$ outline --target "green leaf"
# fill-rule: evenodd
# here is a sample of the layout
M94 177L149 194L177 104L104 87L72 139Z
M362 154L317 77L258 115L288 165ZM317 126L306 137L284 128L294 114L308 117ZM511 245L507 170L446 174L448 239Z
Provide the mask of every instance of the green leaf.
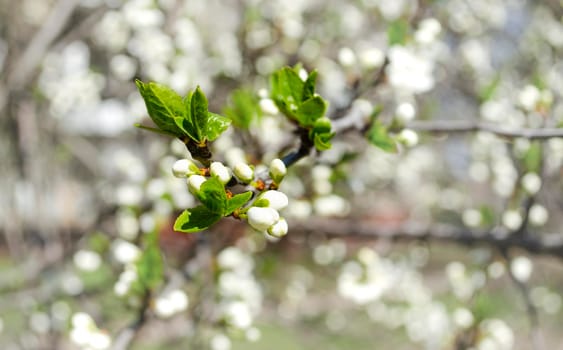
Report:
M162 258L158 241L158 236L156 230L150 234L146 236L145 247L141 256L136 265L137 267L138 281L140 285L144 290L148 290L156 288L163 280L163 267Z
M225 108L223 112L227 117L231 119L233 124L237 127L243 129L248 129L253 121L258 120L262 117L262 110L259 105L259 99L251 90L243 89L238 89L233 92L230 97L229 105Z
M269 200L265 198L260 198L253 202L252 206L255 207L269 207Z
M490 100L494 95L500 83L501 79L500 73L497 73L493 79L479 92L479 97L482 103L483 102Z
M309 127L313 126L314 122L318 119L323 116L326 110L327 105L323 98L319 96L314 96L314 97L305 101L299 108L296 114L297 119L300 124L305 127Z
M330 141L335 134L336 133L321 133L319 134L315 134L314 137L314 142L315 148L319 151L323 151L327 150L331 148L331 144Z
M200 191L198 193L198 198L206 208L212 212L222 216L227 206L227 197L225 191L224 185L215 177L211 177L201 185Z
M174 120L175 117L185 117L185 109L181 97L174 91L166 86L151 82L146 84L141 81L137 80L136 84L140 93L144 100L149 116L157 126L157 127L165 133L174 135L179 137L183 136L183 132L176 124Z
M493 208L491 206L487 205L484 205L480 206L479 211L481 215L481 225L484 226L491 226L495 224L495 212Z
M305 101L313 97L315 92L316 82L317 76L318 74L316 70L313 70L308 76L304 84L302 100Z
M331 122L327 117L322 117L315 121L313 128L309 132L309 139L313 140L316 150L323 151L331 148L330 141L335 134L336 133L331 133Z
M138 128L156 133L164 135L172 136L176 137L177 135L170 132L164 131L160 129L147 126L139 123L135 123L134 126Z
M383 106L382 104L379 104L375 105L370 115L370 119L371 121L375 121L380 115L383 110Z
M176 219L174 226L174 230L179 232L183 232L190 233L201 231L207 228L217 222L222 216L219 214L211 211L203 205L200 205L196 207L186 210Z
M251 191L248 191L243 193L234 196L228 200L227 207L226 207L224 215L230 215L234 210L238 209L248 202L252 196L252 192Z
M298 107L302 101L303 95L304 83L296 72L291 67L285 67L273 73L270 80L271 88L271 94L272 98L280 110L289 117L294 117Z
M397 148L396 144L393 138L389 136L388 132L386 128L380 121L376 120L372 125L372 126L368 132L367 136L369 141L374 145L378 147L387 152L396 152Z
M216 139L228 128L231 123L231 119L214 113L208 112L208 116L207 123L205 131L205 138L210 141L212 141Z
M327 117L323 117L316 120L313 126L312 132L317 134L324 133L330 133L332 125L330 119L326 118Z
M194 141L202 142L206 137L206 133L208 129L208 102L206 96L198 86L192 94L190 105L190 114L191 120L198 138Z
M542 147L540 142L534 141L530 146L530 147L524 155L524 163L526 167L527 171L539 173L541 169L542 157Z
M403 19L398 19L390 24L387 31L388 42L389 46L398 45L403 45L406 43L409 30L409 22Z

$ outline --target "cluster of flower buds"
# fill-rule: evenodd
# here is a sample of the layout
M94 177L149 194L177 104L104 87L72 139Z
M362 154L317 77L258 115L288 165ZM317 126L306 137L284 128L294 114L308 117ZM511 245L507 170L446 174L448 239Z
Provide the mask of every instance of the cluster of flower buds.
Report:
M176 161L173 165L172 170L174 176L181 178L189 177L189 176L200 173L200 170L198 166L192 161L188 159L181 159Z
M288 198L284 193L276 190L268 190L259 196L252 207L248 209L247 214L248 221L251 226L258 231L266 232L272 236L279 238L287 234L288 228L287 221L279 215L279 210L284 209L288 204Z
M288 197L283 193L271 188L277 188L287 173L286 167L283 161L279 159L272 160L270 164L268 173L272 181L272 186L265 190L262 181L262 187L256 185L261 182L255 179L255 172L253 167L243 162L237 163L232 169L219 162L213 162L208 169L199 168L193 161L186 159L182 159L175 162L172 169L174 176L187 179L188 188L191 193L195 195L199 193L202 185L207 180L209 176L217 178L223 185L227 185L232 180L234 176L238 183L253 186L263 192L258 195L252 206L243 212L249 223L256 230L262 232L266 232L270 235L276 237L281 237L287 234L288 228L287 221L279 215L279 210L284 209L288 204Z

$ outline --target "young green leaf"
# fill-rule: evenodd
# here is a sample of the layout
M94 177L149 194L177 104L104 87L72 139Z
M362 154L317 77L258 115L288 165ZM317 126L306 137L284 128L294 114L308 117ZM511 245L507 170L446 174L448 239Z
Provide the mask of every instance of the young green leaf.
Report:
M487 226L491 226L495 224L495 211L491 206L487 205L482 205L479 207L479 211L481 215L481 225L486 227Z
M243 89L238 89L233 92L230 97L229 105L224 109L223 113L230 118L235 126L244 129L248 129L254 120L259 120L262 116L262 110L259 105L259 99L251 90Z
M152 289L156 288L162 281L163 277L163 270L162 259L158 242L158 235L156 231L146 236L145 247L141 256L135 265L137 266L138 282L143 290Z
M295 118L295 113L301 101L302 103L304 83L296 72L291 68L285 67L273 73L270 80L272 98L280 110L287 116L291 118Z
M309 139L313 140L315 147L318 151L322 151L327 150L331 148L330 140L335 136L335 133L331 133L331 121L325 117L321 117L314 122L313 128L309 132Z
M207 121L205 132L205 138L210 141L214 141L217 138L228 128L232 121L228 118L214 113L208 112Z
M208 102L206 97L198 85L192 95L190 103L190 115L192 124L197 138L195 141L202 142L206 137L207 126L208 120Z
M403 45L406 43L409 29L409 22L403 19L398 19L390 24L387 30L388 42L389 46L396 45Z
M218 213L210 211L209 209L202 205L184 211L176 220L174 226L174 230L180 232L192 233L201 231L207 228L217 222L222 216Z
M314 96L314 97L303 102L299 108L296 114L297 119L301 126L307 127L311 127L317 119L321 118L324 114L326 110L327 106L325 101L319 96Z
M238 209L248 202L252 196L252 192L248 191L243 193L236 195L229 199L226 207L224 215L226 216L231 214L231 213L237 209Z
M155 128L143 125L139 123L135 123L134 126L141 129L153 132L159 134L176 137L177 135L170 132L164 131L158 128Z
M367 136L369 141L374 145L378 147L387 152L396 152L397 148L396 144L394 140L388 133L386 128L379 120L375 120L371 128L368 132Z
M318 134L314 134L314 142L315 148L319 151L323 151L327 150L331 148L331 144L330 141L335 134L336 133L322 133Z
M303 92L302 101L305 101L313 97L315 92L316 83L317 75L318 74L316 70L313 70L308 76L304 84Z
M527 171L539 173L541 169L542 157L542 148L541 143L535 141L531 145L524 155L524 163Z
M224 185L215 177L211 177L201 185L200 191L198 193L198 198L206 208L212 212L222 216L226 209L227 205L227 197L225 191Z
M185 117L185 110L180 96L174 91L166 86L151 82L146 84L141 81L137 80L136 84L140 93L144 100L149 116L157 126L157 127L165 133L174 135L180 138L183 134L183 132L176 124L174 118L177 117Z

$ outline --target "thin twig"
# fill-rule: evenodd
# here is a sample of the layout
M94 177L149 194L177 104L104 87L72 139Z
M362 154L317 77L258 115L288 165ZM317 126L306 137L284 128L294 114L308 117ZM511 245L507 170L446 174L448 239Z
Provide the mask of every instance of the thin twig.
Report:
M292 232L302 232L312 234L323 234L328 236L344 238L373 239L383 238L394 240L426 240L447 241L465 245L471 245L484 244L501 249L519 248L534 254L548 255L563 259L563 234L535 234L529 233L522 236L511 235L509 231L501 228L493 230L477 230L446 224L436 224L429 226L418 224L409 224L398 227L383 227L372 222L364 220L350 219L310 218L305 221L292 221L289 226Z
M510 128L490 123L486 123L477 121L461 120L436 120L432 121L414 121L407 124L406 127L413 130L418 131L434 133L468 133L480 131L489 132L498 136L509 138L526 138L531 140L536 139L563 138L563 128Z
M143 296L142 304L138 310L136 318L126 327L119 332L115 338L113 343L112 350L125 350L129 348L133 341L136 336L147 320L147 311L150 305L151 295L150 291L147 290Z
M52 8L49 16L44 23L44 24L31 40L23 54L18 60L8 80L11 87L15 90L19 89L25 86L31 78L33 73L40 63L45 54L53 42L62 32L78 4L78 0L59 0Z
M538 312L531 299L528 285L516 277L510 266L511 259L506 249L500 249L501 253L506 260L509 267L507 270L511 280L513 283L521 293L525 304L530 324L530 337L532 344L534 350L540 350L545 349L545 343L541 331Z

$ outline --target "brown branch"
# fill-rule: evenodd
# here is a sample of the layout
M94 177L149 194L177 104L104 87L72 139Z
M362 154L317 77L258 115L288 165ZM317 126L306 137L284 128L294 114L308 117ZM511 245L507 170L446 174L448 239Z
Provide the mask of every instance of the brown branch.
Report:
M435 133L467 133L481 131L489 132L501 137L510 138L544 139L555 138L563 138L563 128L510 128L490 123L486 123L477 121L461 120L436 120L434 121L415 121L407 123L406 127L413 130L417 131Z
M545 348L545 342L541 331L538 312L531 299L529 289L527 284L517 278L510 267L511 258L506 250L500 250L506 260L509 267L507 270L510 278L513 283L521 293L526 306L526 310L530 324L530 338L534 350L541 350Z
M63 31L68 21L78 5L78 0L59 0L52 8L50 14L40 29L31 40L21 57L19 57L8 80L12 89L20 89L26 85L32 77L35 70L39 65L45 54L51 45Z
M129 348L140 330L144 325L147 321L147 310L149 309L151 298L151 293L147 290L143 296L142 304L138 310L137 316L128 326L123 329L117 334L113 343L112 350L125 350Z
M507 230L500 228L491 231L477 230L446 224L435 224L430 226L410 224L399 227L388 228L363 220L320 218L310 218L305 221L294 221L289 223L291 232L302 232L310 234L322 234L333 237L345 238L372 239L384 238L394 240L424 240L447 241L469 246L473 245L484 244L500 249L520 248L534 254L550 255L559 258L563 258L563 234L533 234L529 232L522 236L512 235Z

